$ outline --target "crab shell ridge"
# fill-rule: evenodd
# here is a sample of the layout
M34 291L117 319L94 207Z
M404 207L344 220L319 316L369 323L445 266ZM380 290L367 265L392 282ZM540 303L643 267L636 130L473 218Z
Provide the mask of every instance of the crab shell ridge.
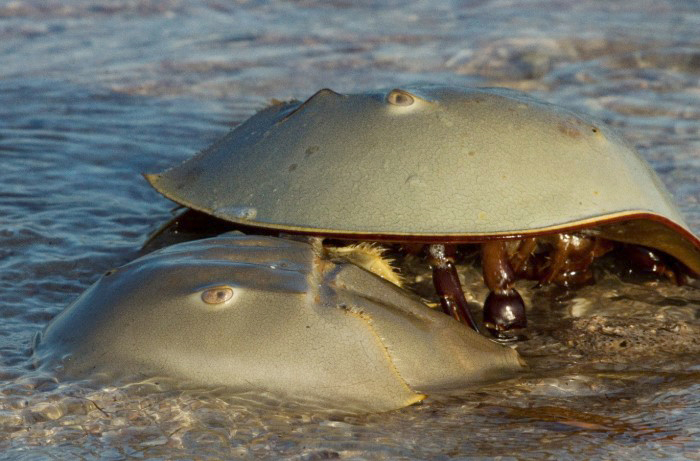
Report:
M198 155L163 173L145 176L155 189L177 203L235 223L289 232L368 240L465 243L582 230L614 240L651 246L673 255L696 273L700 273L700 241L689 229L657 175L628 143L598 120L534 99L520 92L499 88L458 88L435 86L419 86L402 89L343 95L324 88L304 102L280 103L262 110Z

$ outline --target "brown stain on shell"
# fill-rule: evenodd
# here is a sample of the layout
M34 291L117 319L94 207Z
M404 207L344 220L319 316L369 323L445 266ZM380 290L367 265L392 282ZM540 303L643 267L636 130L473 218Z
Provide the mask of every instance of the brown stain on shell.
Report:
M582 137L582 132L576 127L572 124L568 122L560 122L557 127L559 132L570 138L574 139L578 139Z
M314 154L318 152L320 150L320 146L314 145L312 146L311 146L306 149L304 154L305 158L309 158L310 157Z

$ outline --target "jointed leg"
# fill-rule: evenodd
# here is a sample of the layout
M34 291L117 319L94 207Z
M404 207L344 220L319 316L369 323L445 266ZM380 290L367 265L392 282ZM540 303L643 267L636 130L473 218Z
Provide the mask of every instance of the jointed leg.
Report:
M517 246L514 253L510 257L509 262L514 273L519 274L523 272L527 273L532 270L528 266L532 265L531 262L531 258L537 247L537 238L528 238L517 241Z
M515 276L510 265L505 242L501 240L482 243L482 268L485 282L490 292L484 304L484 325L494 336L501 337L508 336L504 333L509 330L524 328L527 326L527 321L524 303L519 293L513 287Z
M568 234L562 233L555 236L553 249L550 254L548 263L545 268L539 269L540 275L539 280L541 284L555 283L561 286L573 286L582 285L593 279L593 274L590 267L593 261L613 249L613 244L609 240L576 234Z
M679 286L686 284L688 282L686 272L681 264L679 264L676 260L657 250L637 245L624 245L624 252L632 266L638 270L654 273L665 277L673 283Z
M430 260L433 270L433 281L436 291L439 295L443 311L457 320L468 325L473 329L478 332L478 328L471 315L465 298L453 260L454 254L454 246L448 246L440 244L434 244L429 246L429 252Z

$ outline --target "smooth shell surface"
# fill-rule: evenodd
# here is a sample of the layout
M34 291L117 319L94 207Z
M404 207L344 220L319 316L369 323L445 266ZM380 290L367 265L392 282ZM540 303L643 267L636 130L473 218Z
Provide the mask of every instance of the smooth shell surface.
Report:
M306 101L278 104L259 112L209 148L184 163L161 174L146 175L151 184L165 196L181 204L233 222L288 231L380 240L405 240L474 242L497 236L533 235L594 227L606 237L652 246L673 254L696 272L700 272L700 240L689 230L657 176L632 147L601 122L511 90L491 88L472 89L430 86L344 95L323 89ZM627 233L628 228L614 225L629 220L642 237Z
M109 272L51 322L35 341L35 357L49 367L57 363L68 376L103 373L107 376L141 374L175 377L196 385L271 392L282 396L327 402L337 407L378 411L402 407L423 399L425 393L513 375L523 366L516 351L497 345L439 312L435 312L399 288L350 263L318 258L309 244L281 239L225 234L219 237L171 246Z

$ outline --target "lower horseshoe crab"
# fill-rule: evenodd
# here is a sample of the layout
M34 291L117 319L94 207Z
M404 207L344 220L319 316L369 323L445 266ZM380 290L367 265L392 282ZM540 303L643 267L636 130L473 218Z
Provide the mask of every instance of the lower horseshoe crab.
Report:
M201 153L164 173L145 175L151 185L166 197L182 205L251 229L360 241L424 244L433 268L433 280L444 311L475 328L453 263L457 244L481 244L484 279L490 291L484 303L484 324L495 336L504 336L526 326L525 305L512 283L521 276L570 286L591 278L590 263L617 245L627 244L631 257L644 267L678 280L700 272L700 240L690 231L655 172L620 135L597 120L507 89L420 86L346 95L324 88L303 102L277 103L259 112Z
M201 385L245 391L267 391L284 398L329 404L337 408L377 411L399 408L424 399L426 393L514 375L523 367L517 351L492 342L438 312L431 311L412 295L346 261L326 258L324 249L290 239L232 234L169 246L107 273L56 318L35 339L35 358L46 365L58 362L64 373L73 376L98 374L106 377L155 375Z

